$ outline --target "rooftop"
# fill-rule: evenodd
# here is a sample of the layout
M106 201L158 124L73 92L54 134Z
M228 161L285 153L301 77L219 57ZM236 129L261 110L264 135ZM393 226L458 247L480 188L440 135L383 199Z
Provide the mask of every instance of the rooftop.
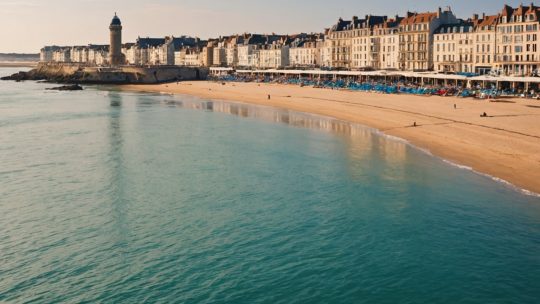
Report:
M111 26L121 26L121 21L117 15L116 16L116 12L111 22Z

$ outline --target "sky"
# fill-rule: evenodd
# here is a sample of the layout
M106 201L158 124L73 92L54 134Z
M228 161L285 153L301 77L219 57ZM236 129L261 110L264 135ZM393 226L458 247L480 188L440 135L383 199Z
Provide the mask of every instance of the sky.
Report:
M507 0L387 0L383 1L365 0L0 0L0 52L37 53L43 45L67 45L108 44L108 26L116 11L121 19L124 27L124 42L133 42L139 37L163 37L167 35L179 36L183 35L196 36L204 39L245 32L291 34L303 32L321 32L336 22L339 17L349 19L353 16L364 16L368 14L394 16L398 14L402 16L408 11L434 11L439 7L450 6L459 18L467 18L476 13L497 14L505 4L517 6L523 1Z

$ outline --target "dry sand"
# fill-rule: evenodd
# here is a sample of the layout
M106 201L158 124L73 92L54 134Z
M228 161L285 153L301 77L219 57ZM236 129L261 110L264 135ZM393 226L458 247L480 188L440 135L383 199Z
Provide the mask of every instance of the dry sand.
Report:
M156 85L136 85L124 86L126 90L194 95L205 98L238 101L318 114L365 125L376 128L387 134L405 139L417 146L428 150L435 155L478 171L507 181L519 187L540 194L540 101L520 99L509 99L496 102L452 97L429 97L405 95L391 95L312 88L289 85L246 83L220 83L203 81ZM483 118L479 117L484 111L491 117ZM411 127L415 121L418 127ZM269 93L272 99L266 99Z
M31 67L29 68L37 67L38 63L39 62L6 62L0 61L0 67Z

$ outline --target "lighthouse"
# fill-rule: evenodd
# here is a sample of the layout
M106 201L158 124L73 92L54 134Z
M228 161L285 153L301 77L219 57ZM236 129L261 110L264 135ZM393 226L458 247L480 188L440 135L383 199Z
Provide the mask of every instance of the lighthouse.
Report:
M123 65L125 60L121 50L122 46L122 25L120 20L115 12L115 15L112 20L109 28L110 30L110 40L109 61L112 66L118 65Z

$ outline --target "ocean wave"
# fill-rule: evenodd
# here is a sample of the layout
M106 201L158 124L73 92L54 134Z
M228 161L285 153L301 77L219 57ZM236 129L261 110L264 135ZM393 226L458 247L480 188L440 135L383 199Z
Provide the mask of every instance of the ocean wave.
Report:
M447 164L457 168L463 170L469 171L475 174L488 178L509 188L513 190L528 196L536 197L540 197L540 193L537 193L517 186L506 180L486 173L480 172L476 170L469 166L462 165L440 157L437 157Z

